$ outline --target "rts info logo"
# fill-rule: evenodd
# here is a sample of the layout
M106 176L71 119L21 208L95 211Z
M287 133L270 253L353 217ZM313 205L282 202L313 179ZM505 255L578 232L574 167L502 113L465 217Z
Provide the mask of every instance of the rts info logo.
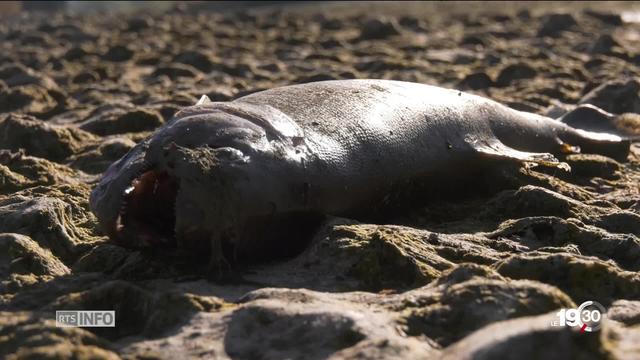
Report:
M598 330L601 328L603 317L605 316L606 312L605 308L599 303L594 301L585 301L576 309L570 309L562 308L557 314L559 320L553 321L550 326L567 326L579 328L581 332L593 332Z

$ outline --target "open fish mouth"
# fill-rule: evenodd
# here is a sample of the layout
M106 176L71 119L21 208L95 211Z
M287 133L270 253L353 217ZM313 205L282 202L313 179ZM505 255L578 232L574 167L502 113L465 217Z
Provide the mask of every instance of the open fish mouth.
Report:
M112 239L121 246L132 248L160 248L185 250L194 255L215 256L229 264L249 263L289 258L298 254L304 250L324 218L323 214L302 212L264 216L241 216L239 228L223 221L216 227L210 227L208 220L203 223L189 221L198 216L200 208L185 212L179 205L194 204L188 198L189 188L180 189L181 178L161 166L149 165L145 163L121 193L121 205L116 220ZM189 219L188 224L181 223L185 218ZM256 241L264 238L268 241Z
M123 245L134 247L144 247L159 246L176 247L176 236L175 232L176 216L176 200L179 188L179 180L168 172L164 170L156 169L151 166L145 166L132 180L129 186L125 188L122 194L122 202L116 222L115 232L116 240Z

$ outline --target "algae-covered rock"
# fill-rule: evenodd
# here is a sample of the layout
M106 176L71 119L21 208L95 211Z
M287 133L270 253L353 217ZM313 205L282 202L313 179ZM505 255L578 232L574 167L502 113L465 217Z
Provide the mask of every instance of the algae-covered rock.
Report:
M406 333L412 336L426 336L441 345L446 346L462 338L473 331L487 324L511 318L541 314L563 307L571 307L575 304L566 294L554 287L531 281L515 281L506 279L487 267L470 264L460 264L453 269L444 273L441 278L424 287L397 296L398 300L386 303L399 311L399 321L403 326Z
M44 249L37 243L25 235L6 233L0 235L0 253L3 254L1 259L0 268L8 268L7 273L19 273L40 275L63 276L70 272L69 268L57 258L48 250Z
M30 114L43 116L51 114L58 110L58 104L48 91L43 87L36 85L26 85L15 88L0 90L0 112L5 113L15 111L21 111Z
M135 146L135 142L129 138L123 137L114 137L106 139L98 145L89 147L83 151L69 158L71 167L92 174L99 174L103 172L115 161L116 161L126 154L129 150Z
M115 339L130 335L143 333L147 336L159 336L175 326L187 320L189 316L197 312L213 312L227 305L219 299L175 292L154 293L124 281L109 281L97 287L81 292L61 296L44 308L46 310L102 310L107 309L115 311L116 315L115 323L118 325L114 328L103 328L91 329L97 334L106 338Z
M392 225L379 226L368 224L355 224L339 219L334 219L326 223L318 232L307 249L296 258L267 270L262 270L258 273L245 276L255 281L272 283L274 274L287 277L290 282L297 284L306 284L314 289L328 289L379 291L397 291L418 287L440 278L444 271L452 268L458 263L473 262L481 264L491 264L509 256L508 250L517 246L514 242L502 241L494 241L479 234L445 234ZM328 277L318 275L330 273L335 275Z
M78 151L89 142L95 139L92 135L77 128L52 125L46 123L29 116L12 114L0 120L0 141L3 149L17 150L24 149L28 155L43 157L55 161L60 161Z
M619 233L611 233L597 227L585 225L576 219L563 220L557 217L528 217L517 220L509 220L504 223L495 231L491 233L489 237L499 239L512 239L526 246L530 249L541 252L547 250L551 247L559 249L568 245L576 245L580 254L599 257L604 260L614 260L617 265L625 269L636 271L640 266L640 240L636 235Z
M640 112L640 82L635 79L629 79L625 80L615 80L604 83L587 93L579 102L582 103L591 104L610 112L618 114L625 113L636 113Z
M373 290L379 290L389 287L413 287L425 284L438 277L442 271L454 265L440 256L418 236L409 232L405 233L383 228L375 230L366 227L362 228L348 228L344 227L336 229L343 241L347 238L353 239L349 250L357 252L356 259L349 271L349 275L353 276L360 280L366 289Z
M592 224L612 232L640 234L640 215L633 212L618 209L587 205L582 202L546 189L532 186L525 186L514 192L507 192L495 198L489 205L487 212L507 215L511 217L552 216L563 218L576 218L587 224Z
M599 333L586 335L568 327L553 327L549 325L558 318L554 312L546 314L503 321L486 326L445 349L441 355L441 359L493 359L497 357L504 359L520 359L524 357L532 359L550 358L597 359L607 358L611 356L612 345L607 338Z
M596 176L606 178L610 178L615 177L615 172L621 169L620 164L614 160L601 155L589 154L580 154L578 155L569 155L566 159L567 163L571 166L572 172L580 176L588 176L592 177Z
M0 194L8 194L38 186L54 185L59 184L66 184L81 188L87 187L83 180L88 179L85 175L66 166L42 158L25 155L24 151L13 152L9 150L0 150Z
M616 299L634 299L640 297L640 277L639 273L621 270L614 262L607 262L594 258L572 255L564 253L552 254L532 254L515 255L499 263L495 267L500 274L516 279L530 279L554 285L567 293L577 304L588 300L597 299L603 303L608 303Z
M86 330L77 328L67 328L55 327L55 320L47 319L45 314L34 312L0 312L0 355L7 359L119 359L118 355L114 352L110 343Z
M634 326L640 324L640 301L634 300L616 300L609 308L607 314L607 319L618 321L628 326Z
M134 132L139 132L152 130L162 125L164 121L162 117L158 112L151 110L136 109L132 106L124 106L120 107L104 108L96 111L85 120L79 124L79 128L94 134L101 136Z
M67 193L61 193L39 194L32 195L28 191L11 196L0 197L0 232L14 232L29 236L44 248L49 250L56 256L66 262L73 260L83 251L97 241L95 234L95 221L92 215L87 212L85 204L78 200L74 201L74 195ZM59 199L63 197L66 201Z

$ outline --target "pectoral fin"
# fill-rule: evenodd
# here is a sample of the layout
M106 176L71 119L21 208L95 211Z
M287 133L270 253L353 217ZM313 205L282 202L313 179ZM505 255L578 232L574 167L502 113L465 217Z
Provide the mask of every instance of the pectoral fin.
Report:
M472 146L478 153L495 158L501 158L513 161L518 161L527 165L540 165L558 168L569 172L571 169L568 164L560 161L551 153L543 153L525 152L514 149L505 145L496 139L495 141L489 142L484 142L480 141L470 142Z

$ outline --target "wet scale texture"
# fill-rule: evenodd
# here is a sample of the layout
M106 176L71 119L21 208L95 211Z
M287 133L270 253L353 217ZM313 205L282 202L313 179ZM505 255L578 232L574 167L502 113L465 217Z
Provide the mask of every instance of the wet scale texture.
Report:
M458 196L436 197L426 205L369 224L349 219L329 219L298 256L244 267L229 278L208 281L198 260L172 251L127 249L106 241L87 205L89 191L105 168L184 106L191 105L204 93L214 100L227 100L275 86L329 79L378 78L419 82L475 92L519 109L557 117L579 103L591 103L617 115L604 126L638 134L640 119L639 23L626 22L614 6L611 13L592 10L515 9L460 13L440 6L417 12L392 7L383 9L351 8L347 11L307 7L286 11L212 13L181 8L157 15L28 16L0 23L0 338L0 353L6 357L113 358L431 358L638 358L640 333L640 145L633 144L627 162L584 153L564 158L574 171L506 168L477 181L493 186L462 191ZM607 321L599 333L583 334L574 329L548 326L560 307L573 307L586 300L597 300L608 308ZM53 314L62 309L115 309L118 327L111 329L56 329ZM171 198L171 182L162 181L164 194Z

